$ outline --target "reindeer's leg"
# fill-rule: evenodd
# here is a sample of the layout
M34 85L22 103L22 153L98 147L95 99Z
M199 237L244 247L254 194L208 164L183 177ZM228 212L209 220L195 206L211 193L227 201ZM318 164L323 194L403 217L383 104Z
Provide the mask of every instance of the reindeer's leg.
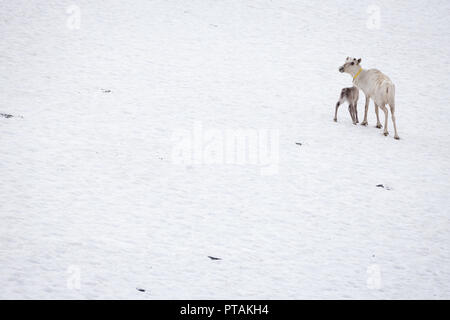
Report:
M356 120L356 123L359 123L358 115L357 110L357 102L354 103L354 108Z
M351 117L353 123L353 116L352 107L351 103L349 103L348 108L349 113Z
M341 103L341 100L339 100L336 104L335 112L334 121L337 122L337 115L338 109Z
M382 128L382 126L379 119L379 107L376 103L375 105L375 114L376 112L377 123L376 128Z
M384 133L385 137L386 136L389 134L387 129L388 125L388 110L384 104L379 106L383 111L385 115Z
M354 109L354 105L353 104L349 104L349 109L350 115L352 119L352 123L355 124L356 124L356 117Z
M391 103L393 104L389 104L391 112L392 120L394 128L395 133L394 138L398 140L399 139L400 139L397 132L395 117L395 104Z
M362 123L360 124L366 126L368 124L367 120L367 116L369 104L370 98L369 96L366 96L365 108L364 119Z

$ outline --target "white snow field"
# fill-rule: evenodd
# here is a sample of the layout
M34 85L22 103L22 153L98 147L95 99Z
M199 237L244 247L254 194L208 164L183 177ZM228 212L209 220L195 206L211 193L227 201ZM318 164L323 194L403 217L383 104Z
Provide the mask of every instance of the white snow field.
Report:
M0 215L0 299L444 299L450 299L450 35L450 1L211 1L130 1L0 0ZM400 141L394 140L390 116L388 138L376 126L374 106L370 103L368 127L352 124L346 105L341 107L336 124L332 118L341 88L351 85L351 76L337 72L347 56L361 58L363 68L378 68L396 84L396 115ZM256 134L261 144L245 147L248 157L237 163L222 161L227 132ZM364 94L360 92L359 119L363 118ZM223 157L240 156L226 148Z

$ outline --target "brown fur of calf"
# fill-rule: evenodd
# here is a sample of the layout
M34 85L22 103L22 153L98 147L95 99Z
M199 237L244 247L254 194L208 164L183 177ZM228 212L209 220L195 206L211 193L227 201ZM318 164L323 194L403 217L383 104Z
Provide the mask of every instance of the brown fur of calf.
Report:
M341 91L340 97L337 103L336 104L334 121L337 122L337 112L340 105L347 101L349 104L349 112L352 119L353 124L355 124L355 125L359 122L357 112L357 104L359 96L359 89L353 86L354 87L343 88Z

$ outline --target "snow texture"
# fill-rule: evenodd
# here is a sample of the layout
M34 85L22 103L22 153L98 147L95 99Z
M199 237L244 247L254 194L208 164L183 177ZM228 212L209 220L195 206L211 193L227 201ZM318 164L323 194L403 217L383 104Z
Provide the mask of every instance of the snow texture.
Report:
M450 1L215 1L207 0L179 1L55 1L0 0L0 284L0 298L5 299L414 299L450 299L450 158L449 147ZM173 134L184 130L191 134L197 128L221 133L231 130L270 131L276 139L277 170L266 175L259 164L177 163L173 152L180 144ZM351 76L337 72L347 56L362 58L363 68L378 68L396 84L396 118L401 141L394 140L391 118L388 138L375 126L374 105L370 103L368 127L352 125L346 106L340 107L337 124L332 119L341 88L351 86ZM359 118L363 116L364 95L360 93Z

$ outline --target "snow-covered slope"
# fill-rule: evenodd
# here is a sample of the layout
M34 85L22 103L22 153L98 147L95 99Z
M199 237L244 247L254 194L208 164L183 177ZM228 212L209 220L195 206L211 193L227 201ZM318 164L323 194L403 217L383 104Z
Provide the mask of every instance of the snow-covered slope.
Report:
M450 29L448 1L375 1L331 1L209 1L205 0L183 1L50 1L0 0L0 112L14 117L0 116L0 298L66 298L187 299L416 298L450 298L450 187L449 120ZM245 130L270 133L275 142L273 152L279 159L272 174L263 174L260 164L178 163L174 150L181 144L174 137L185 130L190 136L200 125L206 131ZM331 120L341 87L352 85L350 76L337 72L347 56L361 57L363 67L380 69L396 83L397 119L400 142L375 127L374 106L369 107L369 127L353 126L345 106L341 107L337 124ZM362 119L364 98L361 93L358 111ZM218 139L200 143L201 147L222 142Z

